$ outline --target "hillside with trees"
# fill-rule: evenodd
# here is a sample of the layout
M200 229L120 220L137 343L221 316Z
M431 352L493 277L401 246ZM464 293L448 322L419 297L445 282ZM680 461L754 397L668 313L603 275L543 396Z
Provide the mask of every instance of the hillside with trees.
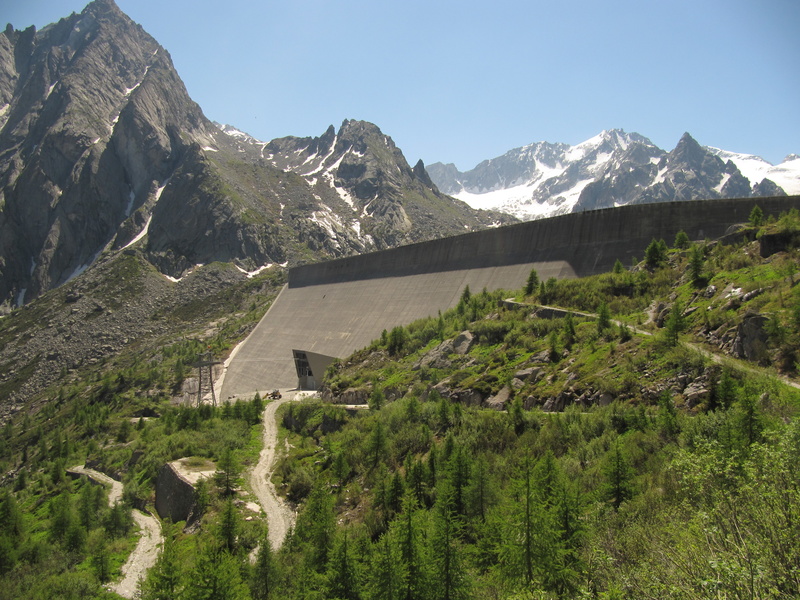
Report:
M798 366L800 344L799 215L795 212L767 222L755 212L750 223L721 241L654 240L633 265L617 264L611 273L581 279L540 281L535 272L515 290L492 292L465 289L457 308L386 332L370 345L329 368L319 398L281 406L283 456L272 481L297 511L297 524L280 549L271 549L260 515L249 508L244 474L258 457L262 400L198 407L176 405L171 400L193 357L209 344L200 336L132 351L49 389L36 409L5 422L0 453L4 475L0 503L0 598L115 598L102 584L114 579L135 542L129 509L152 506L156 472L166 462L183 457L216 462L217 476L200 485L198 506L189 522L166 524L163 551L141 588L142 598L339 598L343 599L576 598L793 598L800 594L800 444ZM237 297L239 313L206 315L219 323L213 349L220 356L264 307ZM65 477L66 466L84 463L124 481L123 504L109 506L100 487Z

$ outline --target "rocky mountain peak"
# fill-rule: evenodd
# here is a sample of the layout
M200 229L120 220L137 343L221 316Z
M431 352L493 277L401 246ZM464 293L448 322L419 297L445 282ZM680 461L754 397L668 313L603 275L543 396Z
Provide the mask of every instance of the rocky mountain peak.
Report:
M774 181L800 191L800 160L795 168L793 160L774 168L760 158L701 146L687 131L670 153L660 149L644 136L619 129L609 129L575 146L540 142L512 150L499 157L482 162L472 170L462 173L451 164L434 163L426 169L438 188L467 202L472 206L505 211L523 219L546 217L574 211L590 210L624 204L710 198L780 195L786 192ZM757 186L769 174L771 180Z
M697 141L686 131L680 139L674 150L670 154L671 161L684 163L688 165L700 166L707 157L707 153Z
M97 17L104 17L127 18L127 17L118 7L114 0L92 0L84 9L81 14L84 15L93 15Z
M32 27L21 33L8 26L0 38L0 309L18 306L82 274L98 261L120 252L135 252L165 275L177 280L199 265L217 261L230 262L249 272L270 265L336 257L481 228L504 218L482 213L438 192L420 165L414 172L392 140L370 122L346 119L337 132L332 125L320 137L284 138L265 143L231 127L212 124L190 98L166 51L111 0L94 0L84 10L37 31Z

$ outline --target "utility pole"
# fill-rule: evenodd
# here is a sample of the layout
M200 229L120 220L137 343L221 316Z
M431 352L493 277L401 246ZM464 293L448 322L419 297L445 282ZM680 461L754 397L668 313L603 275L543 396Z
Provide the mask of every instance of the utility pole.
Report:
M201 405L204 395L210 392L212 399L213 406L216 407L216 400L213 381L213 371L214 365L221 364L221 361L213 361L212 352L209 350L202 354L196 362L190 365L198 369L198 380L197 403L197 408Z

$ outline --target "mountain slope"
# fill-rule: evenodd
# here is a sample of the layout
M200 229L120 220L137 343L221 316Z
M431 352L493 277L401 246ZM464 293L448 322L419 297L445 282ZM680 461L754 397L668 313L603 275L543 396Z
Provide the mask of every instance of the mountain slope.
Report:
M506 211L522 219L540 218L575 211L637 203L706 198L762 196L800 192L800 160L790 156L776 168L759 158L700 146L688 133L683 136L674 150L668 153L657 147L644 136L611 129L575 146L541 142L510 151L500 157L483 162L471 170L461 174L452 164L436 163L427 167L432 179L444 192L452 194L474 207Z
M133 242L163 274L177 279L197 265L217 261L234 262L249 271L268 264L301 262L345 255L487 226L497 220L437 192L421 166L411 170L394 144L375 127L366 123L345 122L330 162L320 166L331 179L315 181L288 160L280 160L278 147L296 144L288 139L274 142L275 160L264 159L265 144L235 130L214 125L190 98L166 51L110 0L94 0L85 9L37 32L33 27L19 32L9 26L0 37L0 305L20 305L84 272L102 252L121 250ZM341 156L355 146L362 155Z

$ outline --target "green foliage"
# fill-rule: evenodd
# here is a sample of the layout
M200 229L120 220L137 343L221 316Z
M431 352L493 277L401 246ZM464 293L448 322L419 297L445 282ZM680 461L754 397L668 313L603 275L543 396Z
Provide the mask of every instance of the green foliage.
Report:
M669 347L677 346L679 334L683 332L686 328L686 321L683 315L683 307L677 300L672 306L665 322L664 337L665 344Z
M751 211L749 217L748 221L752 227L761 227L764 223L764 214L762 209L756 204Z
M604 300L597 308L597 328L598 334L602 335L611 325L611 320L610 311L608 305Z
M688 272L692 284L698 287L705 285L707 283L707 279L703 274L705 262L704 252L701 246L695 245L691 247L689 255Z
M229 496L233 494L237 485L241 468L231 448L226 448L223 452L217 464L217 470L214 475L215 482L225 496Z
M689 238L686 232L681 229L676 235L673 245L674 248L683 250L688 249L691 243Z
M408 334L405 328L406 327L398 326L392 329L388 336L386 345L387 349L391 355L398 355L402 353L408 342Z
M535 269L532 269L527 279L524 291L525 295L529 296L536 292L539 286L539 278L537 273Z
M604 483L601 493L603 499L609 501L615 510L619 510L623 502L631 499L634 493L633 478L634 473L631 463L618 438L616 438L602 468Z
M645 251L645 262L648 267L653 268L658 268L664 265L667 258L668 248L663 240L657 240L653 239L647 247Z

